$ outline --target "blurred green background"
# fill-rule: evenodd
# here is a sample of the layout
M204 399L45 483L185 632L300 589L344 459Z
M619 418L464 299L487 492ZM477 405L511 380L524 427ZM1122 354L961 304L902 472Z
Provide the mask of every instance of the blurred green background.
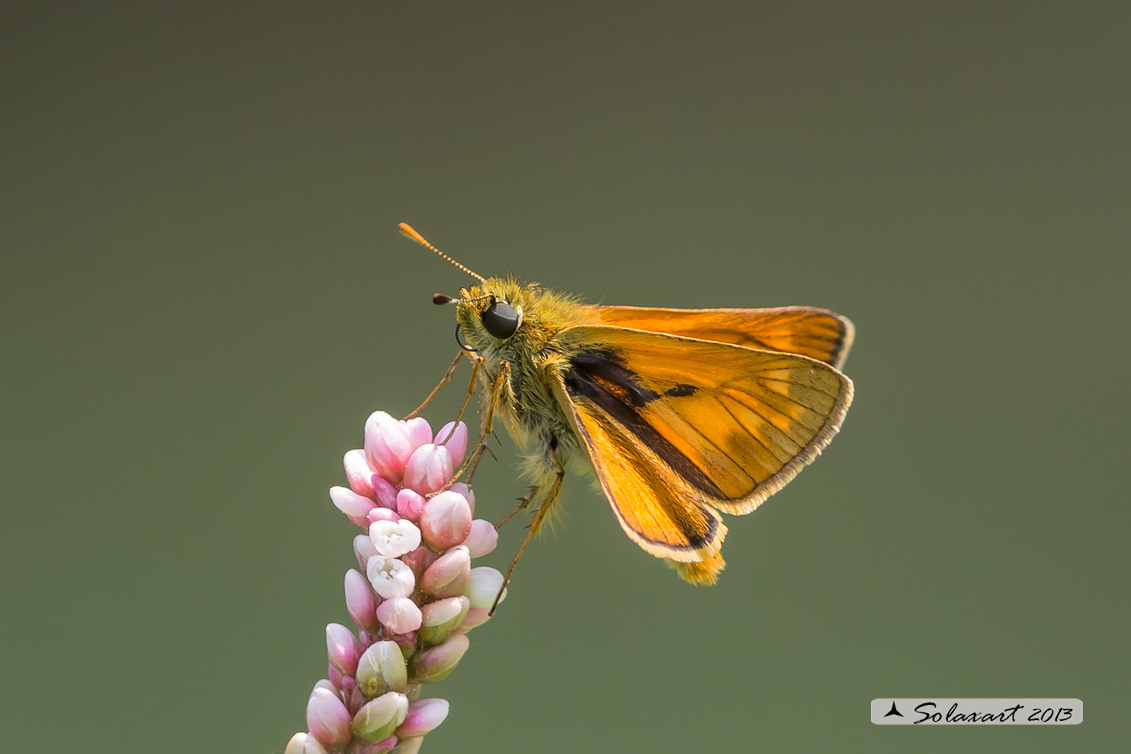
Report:
M692 589L627 540L589 483L570 477L562 526L529 549L496 620L477 630L460 669L431 691L452 701L450 718L426 743L425 752L1113 751L1128 738L1127 400L1131 179L1131 11L1125 3L255 3L22 3L0 10L2 457L0 708L6 750L277 752L303 723L306 694L325 671L323 624L346 620L341 583L354 533L326 497L371 410L407 413L455 355L452 309L431 306L433 291L454 293L469 279L395 233L402 219L481 275L512 273L604 303L682 307L822 305L852 317L859 334L847 367L858 396L840 435L820 460L753 516L728 519L727 570L716 588ZM1086 721L1074 727L879 729L867 717L874 696L1081 697ZM523 490L509 439L476 479L480 514L497 519ZM487 563L504 568L522 534L509 526ZM437 424L450 418L463 388L453 387L427 416Z

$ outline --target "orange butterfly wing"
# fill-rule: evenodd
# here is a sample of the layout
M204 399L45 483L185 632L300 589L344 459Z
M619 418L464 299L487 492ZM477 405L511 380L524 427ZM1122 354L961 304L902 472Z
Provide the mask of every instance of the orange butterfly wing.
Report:
M747 513L784 485L827 444L838 429L852 397L852 383L836 369L808 357L615 327L579 326L562 332L563 342L581 347L573 357L565 357L556 389L625 533L648 552L686 564L701 564L699 570L681 568L682 576L698 583L712 583L723 564L718 552L727 531L714 509L737 514Z
M810 357L839 368L843 365L854 337L854 327L848 319L827 310L809 307L789 307L754 309L714 309L692 310L634 307L590 306L593 315L601 324L733 344L752 348L799 354Z

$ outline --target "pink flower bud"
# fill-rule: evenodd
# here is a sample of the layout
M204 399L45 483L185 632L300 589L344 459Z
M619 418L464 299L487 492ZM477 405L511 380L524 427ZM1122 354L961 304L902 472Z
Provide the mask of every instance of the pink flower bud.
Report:
M503 576L497 569L486 566L471 569L470 578L464 593L469 597L472 608L485 608L489 609L493 606L503 584ZM502 602L506 595L505 589L498 601Z
M343 463L347 479L350 487L355 493L367 497L374 497L374 491L372 481L374 474L367 461L364 451L360 449L349 450L344 456Z
M412 569L419 582L427 568L437 559L438 555L424 544L402 557L401 560Z
M376 743L361 743L355 742L351 744L347 750L348 754L392 754L395 750L395 754L415 754L419 749L409 751L405 746L398 746L399 740L395 735L392 735Z
M457 467L463 462L468 444L468 428L462 421L457 426L451 421L442 427L435 435L435 445L446 445L453 457L453 461Z
M407 685L407 666L400 647L393 641L378 641L369 647L359 660L357 674L357 683L368 697L375 698L389 691L404 692Z
M463 634L472 629L481 625L489 620L491 616L489 615L490 607L476 608L472 606L454 633Z
M354 677L344 677L342 680L342 696L345 701L348 710L359 710L369 699L358 686Z
M342 688L344 678L340 671L328 664L327 671L327 679L324 680L328 683L333 687L328 690L336 690ZM324 683L320 681L314 685L316 688Z
M416 583L416 578L410 567L400 560L395 558L386 558L379 555L371 558L367 565L366 575L375 592L385 599L409 597L415 589Z
M376 618L376 599L370 584L365 577L358 571L352 569L346 572L344 583L347 609L354 623L364 630L373 632L377 631L380 625Z
M335 486L329 490L330 498L336 507L343 513L353 519L359 519L365 517L369 511L376 507L374 501L345 487Z
M379 506L389 509L395 509L397 491L395 486L389 481L378 475L374 474L372 477L372 485L375 497Z
M401 520L396 511L388 508L380 507L376 507L368 513L365 519L365 527L369 528L370 525L379 521L395 522Z
M417 649L418 638L416 630L403 634L394 634L389 638L400 647L403 656L407 658L411 656Z
M410 676L415 683L433 683L443 679L454 669L468 648L469 642L466 636L460 635L453 635L442 644L417 655L410 672Z
M421 589L434 597L441 598L454 597L462 593L470 577L471 559L468 547L458 546L451 549L429 566L421 578Z
M399 482L403 477L405 466L414 448L410 441L405 425L383 412L374 412L366 423L364 449L369 466L390 482Z
M292 736L285 749L283 754L329 754L326 748L311 734L304 732L300 732Z
M395 750L395 754L419 754L424 741L424 737L419 736L406 739L400 742Z
M408 709L408 700L406 696L397 692L389 692L365 704L354 717L351 726L352 732L363 740L374 743L389 737L398 726L404 722Z
M472 558L482 557L495 549L498 539L498 533L492 523L483 519L476 519L472 521L470 533L464 543L468 548Z
M404 486L426 495L442 488L454 473L455 466L451 452L447 447L428 443L416 449L407 461L403 478Z
M474 493L466 483L458 482L452 485L449 489L462 495L463 495L468 502L474 516L475 506L475 497Z
M438 552L443 552L454 545L462 543L471 532L472 513L468 502L461 494L448 490L427 500L421 514L421 528L425 543Z
M401 738L408 738L425 735L440 725L447 718L449 711L449 701L439 698L429 698L409 702L408 712L404 723L396 729L396 735Z
M469 609L469 600L464 595L440 600L425 605L422 609L423 621L419 633L421 639L428 644L437 644L443 642L459 626Z
M425 616L424 625L439 625L446 622L464 617L470 608L470 603L467 596L460 596L438 600L425 605L422 612Z
M421 533L415 524L407 520L385 521L373 522L369 528L370 537L378 554L388 558L397 558L417 548L421 542Z
M419 521L419 516L425 502L425 498L417 492L407 488L399 491L396 497L396 511L401 517L409 520L415 522Z
M358 659L362 652L362 648L353 633L346 627L340 624L332 623L326 626L326 635L328 658L331 665L345 675L352 675L356 671Z
M311 735L326 747L339 749L349 742L351 735L350 727L351 717L344 703L336 694L323 688L315 688L309 698L306 713L306 722Z
M408 437L414 449L428 443L432 442L432 431L428 422L422 417L415 417L403 423Z
M374 546L371 538L366 534L358 534L353 541L353 549L360 568L365 569L370 558L378 554Z
M379 621L393 634L404 634L419 629L422 622L422 614L420 608L410 599L402 597L396 597L382 602L377 608L376 614Z

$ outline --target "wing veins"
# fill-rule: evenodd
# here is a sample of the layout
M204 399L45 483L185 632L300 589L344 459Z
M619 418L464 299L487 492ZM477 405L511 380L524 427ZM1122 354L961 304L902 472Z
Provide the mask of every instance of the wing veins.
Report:
M774 461L776 468L770 469L762 460L754 459L769 472L771 476L777 474L780 470L784 463L762 439L758 435L753 429L749 428L743 420L736 416L726 403L720 400L720 404L724 407L731 416L733 416L740 425L747 429L749 437L762 448L766 455ZM742 405L760 418L769 423L761 413L730 395L729 393L727 397ZM764 483L756 481L756 485Z
M738 399L734 392L727 392L728 395L742 405L750 410L769 425L781 431L763 412L752 406L744 401ZM758 404L764 406L791 423L797 421L784 412L780 409L765 401L758 400ZM739 391L735 391L738 396L746 396L746 393ZM813 410L808 407L804 407L808 410Z
M701 437L724 457L731 461L738 470L745 475L756 485L758 484L757 480L747 472L742 463L731 455L727 450L720 446L693 424L689 422L685 421L683 423ZM741 427L745 428L744 424L735 417ZM723 499L737 499L728 497ZM716 401L720 400L715 396Z
M789 457L783 459L770 448L770 453L783 465L787 463L802 452L809 443L802 445L797 442L785 431L781 429L775 424L761 411L742 400L735 398L736 401L764 420L766 427L771 429L796 448L796 450L792 450L781 443L782 450L789 454ZM770 404L758 401L767 408L785 418L792 424L796 421Z
M777 378L763 377L758 380L767 383L773 382L786 385L792 387L796 386L811 390L816 393L830 397L835 398L838 393L831 393L814 386L798 382L794 382ZM798 400L794 399L794 402L801 403Z

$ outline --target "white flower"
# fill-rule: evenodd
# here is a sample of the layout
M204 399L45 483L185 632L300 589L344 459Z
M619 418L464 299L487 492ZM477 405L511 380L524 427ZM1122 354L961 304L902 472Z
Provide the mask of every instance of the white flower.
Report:
M387 558L397 558L419 547L421 542L421 533L417 526L410 521L402 519L397 521L376 521L370 525L369 534L377 553Z
M403 562L394 558L387 558L377 555L368 560L366 569L368 579L374 590L382 597L386 599L401 597L409 597L415 589L415 576L412 570Z

